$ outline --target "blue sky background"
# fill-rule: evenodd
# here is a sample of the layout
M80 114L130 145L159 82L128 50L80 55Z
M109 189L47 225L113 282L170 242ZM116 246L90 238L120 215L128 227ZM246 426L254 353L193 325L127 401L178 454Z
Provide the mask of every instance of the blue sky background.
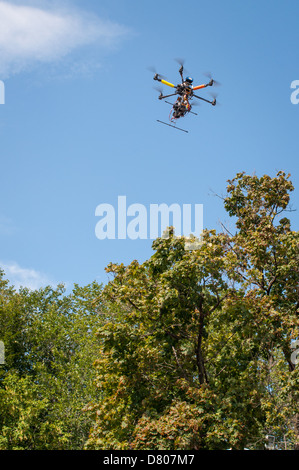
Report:
M219 221L231 225L219 199L213 193L224 194L227 180L239 172L275 175L280 169L290 173L296 189L292 200L294 209L298 209L298 130L299 106L291 104L291 81L299 79L298 60L298 23L299 5L296 0L254 0L174 1L170 2L126 0L24 1L1 2L16 8L27 5L40 11L55 12L61 16L74 14L83 19L82 30L73 32L72 44L63 45L71 34L64 34L50 55L49 47L39 43L43 31L33 39L37 49L25 55L21 44L15 44L13 65L10 38L0 37L0 59L5 56L6 68L0 66L0 78L5 82L6 104L0 106L0 263L13 283L37 287L48 283L85 284L94 281L107 282L105 267L110 261L128 264L134 259L143 261L152 255L152 240L98 240L95 235L95 208L103 202L117 206L118 195L127 195L128 204L138 203L147 206L157 203L204 204L204 227L220 229ZM197 85L207 80L203 73L210 70L222 86L216 89L221 106L215 108L204 104L197 108L198 116L188 116L178 124L190 132L186 134L157 123L157 119L168 121L169 107L158 100L151 74L146 68L153 65L173 83L179 83L178 65L173 59L177 57L185 57L185 65ZM96 24L106 32L115 29L115 37L112 41L96 35L85 36ZM298 230L298 212L292 212L293 229ZM205 89L201 96L210 97Z

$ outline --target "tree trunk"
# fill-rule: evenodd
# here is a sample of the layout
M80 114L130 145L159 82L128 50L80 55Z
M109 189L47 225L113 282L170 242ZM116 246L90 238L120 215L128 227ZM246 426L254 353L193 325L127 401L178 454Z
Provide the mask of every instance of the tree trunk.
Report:
M200 314L199 326L198 337L196 348L196 356L198 372L198 376L200 385L207 384L208 380L202 351L202 338L204 326L204 323L203 314Z

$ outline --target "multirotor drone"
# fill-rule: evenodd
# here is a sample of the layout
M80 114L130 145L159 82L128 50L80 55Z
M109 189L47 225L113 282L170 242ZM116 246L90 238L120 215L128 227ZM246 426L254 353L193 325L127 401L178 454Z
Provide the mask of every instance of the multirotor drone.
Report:
M176 90L173 94L164 95L162 89L157 89L160 93L159 100L163 100L172 106L169 118L171 125L159 120L157 121L182 131L189 132L174 125L178 119L183 117L190 113L196 115L198 113L193 112L191 102L193 98L206 102L214 106L217 104L215 95L211 101L195 94L194 91L195 91L216 85L220 85L211 76L210 74L206 74L210 79L209 83L196 86L193 86L193 80L190 76L184 77L184 68L183 63L180 63L181 66L179 70L181 78L181 84L175 85L167 81L162 75L155 73L153 79ZM174 104L166 101L167 98L178 95L178 96Z

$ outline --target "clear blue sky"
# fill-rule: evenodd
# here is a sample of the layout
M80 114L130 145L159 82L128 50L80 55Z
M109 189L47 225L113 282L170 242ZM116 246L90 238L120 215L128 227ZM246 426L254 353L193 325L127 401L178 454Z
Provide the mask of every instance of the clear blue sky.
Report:
M93 281L107 282L105 267L110 261L128 264L135 258L142 262L152 255L152 240L98 240L95 235L95 208L103 202L117 206L117 196L126 195L129 204L138 203L147 206L155 203L204 204L204 227L220 229L219 221L228 222L221 200L213 195L225 193L226 181L238 172L275 175L278 170L290 171L296 190L293 195L293 207L298 209L298 137L299 105L291 104L291 81L299 79L298 58L299 31L298 26L299 3L295 0L267 0L160 1L114 0L24 1L0 1L0 7L7 16L5 34L0 32L0 77L5 83L5 105L0 105L0 263L15 284L21 283L35 287L48 282L85 285ZM209 71L223 85L217 89L220 106L215 108L204 104L197 108L198 116L188 116L179 124L190 131L186 134L157 123L157 119L168 121L169 107L158 100L151 74L146 68L153 65L172 82L180 82L176 57L185 57L185 65L196 84L207 81L202 72ZM22 5L31 7L23 11L32 23L32 28L25 30L17 12ZM294 229L298 230L298 212L291 213ZM25 37L17 42L18 27ZM201 96L209 96L206 90Z

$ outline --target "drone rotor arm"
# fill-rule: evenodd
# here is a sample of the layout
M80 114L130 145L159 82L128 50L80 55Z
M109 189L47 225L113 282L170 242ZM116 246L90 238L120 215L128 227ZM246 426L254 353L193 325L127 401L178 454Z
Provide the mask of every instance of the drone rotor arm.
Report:
M164 95L160 95L159 98L160 100L165 99L169 97L176 96L177 93L173 93L175 94Z
M181 67L179 71L182 81L183 84L184 81L184 77L183 76L184 68L182 64Z
M215 106L216 104L216 99L215 97L213 101L211 101L201 97L194 94L193 96L200 100L204 101L211 104L211 105Z
M175 88L177 87L173 84L163 79L161 79L161 83L162 83L173 88Z
M197 90L202 89L208 86L209 85L204 84L202 85L201 85L193 87L193 90Z

